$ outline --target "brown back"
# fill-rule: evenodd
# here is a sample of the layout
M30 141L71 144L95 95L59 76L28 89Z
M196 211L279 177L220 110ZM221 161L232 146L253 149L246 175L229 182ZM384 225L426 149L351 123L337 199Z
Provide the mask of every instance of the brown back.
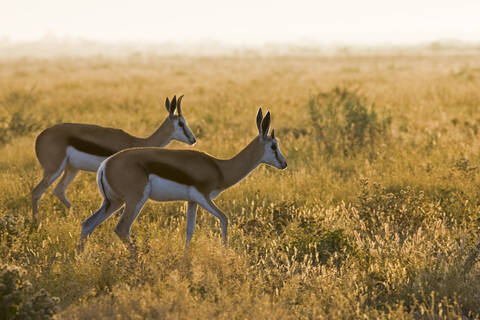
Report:
M134 146L140 139L129 134L122 130L91 125L70 123L59 124L47 129L41 133L37 139L36 148L38 153L40 144L54 145L66 149L69 145L80 151L94 155L106 157L126 148Z
M107 175L110 168L117 167L125 169L135 167L140 167L144 169L145 174L154 174L162 178L170 180L184 185L193 186L201 192L206 194L222 186L224 182L224 176L218 164L218 160L207 154L201 152L189 150L171 150L156 148L138 148L123 150L108 160L106 169Z

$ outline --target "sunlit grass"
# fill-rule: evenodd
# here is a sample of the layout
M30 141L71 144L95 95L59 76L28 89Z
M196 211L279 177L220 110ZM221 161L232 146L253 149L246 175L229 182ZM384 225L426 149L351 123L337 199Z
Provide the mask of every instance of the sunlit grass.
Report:
M152 318L169 319L186 318L255 319L450 318L479 316L480 265L476 264L480 189L478 149L480 145L480 57L457 54L448 56L278 57L234 57L214 58L137 56L125 59L91 58L25 59L0 63L0 131L9 139L1 139L0 176L0 259L2 263L21 267L26 271L22 279L32 283L31 291L22 294L26 300L42 288L60 299L57 311L61 318ZM195 148L226 159L242 149L256 135L255 116L259 105L273 113L272 123L289 166L284 172L263 165L215 201L230 217L228 249L222 250L220 223L204 210L200 210L190 252L184 256L185 204L148 202L133 227L139 249L137 261L112 232L118 218L114 217L95 230L82 255L75 252L81 224L102 202L93 174L81 173L67 192L74 208L66 210L49 190L40 201L39 226L31 225L30 190L42 176L33 149L35 136L44 128L58 122L81 122L121 128L139 137L151 134L167 114L163 105L166 96L185 94L182 112L199 140ZM391 123L363 149L345 142L339 148L326 152L325 143L319 143L317 126L327 123L313 117L308 105L319 93L330 94L335 87L356 93L365 107L374 109L379 122L391 117ZM347 122L359 126L363 120L343 121L340 114L330 136L359 133L343 131ZM179 143L172 143L169 148L191 148Z

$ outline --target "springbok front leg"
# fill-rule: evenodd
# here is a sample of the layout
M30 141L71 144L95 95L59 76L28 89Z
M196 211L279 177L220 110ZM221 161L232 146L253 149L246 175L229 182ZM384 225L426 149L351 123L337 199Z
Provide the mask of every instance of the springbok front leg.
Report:
M203 197L199 203L204 209L211 213L216 217L218 218L221 224L222 229L222 233L223 245L225 248L227 245L227 237L228 219L226 215L216 206L212 200L206 197Z
M32 199L32 218L34 223L38 222L37 221L38 203L40 199L44 193L48 188L60 175L65 168L66 164L66 158L60 166L56 171L49 171L45 170L41 181L35 186L31 193Z
M68 209L71 208L71 204L69 200L67 198L65 192L69 185L73 180L76 176L78 174L79 170L75 168L68 164L67 164L62 177L60 181L57 185L54 190L54 194Z
M187 216L186 235L186 239L185 246L184 250L187 251L189 243L193 235L196 223L197 203L190 201L188 203L187 212Z

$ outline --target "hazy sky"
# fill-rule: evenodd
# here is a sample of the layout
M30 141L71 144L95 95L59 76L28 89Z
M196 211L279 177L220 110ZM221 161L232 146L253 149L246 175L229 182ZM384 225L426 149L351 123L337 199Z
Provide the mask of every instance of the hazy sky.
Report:
M162 1L138 0L134 1L112 0L0 0L0 36L6 36L13 41L39 39L47 34L59 37L77 37L96 40L134 40L162 42L172 40L182 42L200 41L206 39L218 40L236 44L257 44L265 42L299 42L303 40L312 40L319 43L350 43L373 44L383 43L396 44L415 43L440 39L455 39L480 42L480 0L333 0L329 1L297 0L283 1L239 0L235 1L219 0L200 0L196 1L178 0Z

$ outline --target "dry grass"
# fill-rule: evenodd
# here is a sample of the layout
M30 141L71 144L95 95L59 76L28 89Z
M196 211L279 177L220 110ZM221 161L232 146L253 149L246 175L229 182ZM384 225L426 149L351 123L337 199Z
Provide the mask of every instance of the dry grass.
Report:
M42 288L60 299L57 312L60 318L176 319L191 318L248 319L429 318L434 319L479 318L480 264L476 263L479 209L480 57L459 55L324 57L159 57L138 55L123 59L95 58L22 59L0 61L0 218L0 261L25 269L22 279L33 284L25 300ZM200 211L190 253L183 255L185 224L184 204L148 202L133 227L139 246L139 258L135 262L114 235L115 217L96 230L83 255L74 253L81 222L101 204L93 174L81 173L67 192L75 208L68 212L49 191L40 202L40 226L31 226L29 191L42 175L33 151L34 137L44 128L58 122L82 122L122 128L135 135L146 136L165 118L164 97L185 93L183 112L199 141L195 147L219 157L228 157L239 151L256 134L255 117L258 105L273 112L273 124L290 167L282 172L262 165L243 181L220 196L216 203L230 216L229 248L222 252L219 222L204 211ZM324 128L325 120L312 117L312 102L323 116L324 99L316 100L320 92L329 97L337 86L353 92L368 112L375 112L377 121L391 119L385 130L365 147L326 153L324 144L318 142L318 126ZM344 123L359 127L365 120L349 120L341 114L327 127L335 134L346 134ZM175 142L168 147L186 148Z

